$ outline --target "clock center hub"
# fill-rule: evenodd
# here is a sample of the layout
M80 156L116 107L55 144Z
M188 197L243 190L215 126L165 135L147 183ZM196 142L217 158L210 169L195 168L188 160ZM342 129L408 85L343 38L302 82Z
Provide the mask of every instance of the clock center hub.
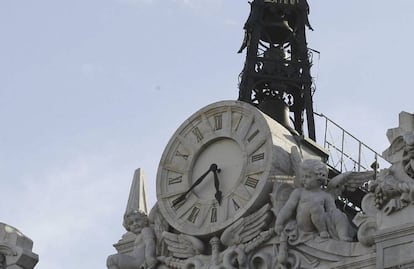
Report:
M196 159L193 167L191 179L193 184L201 175L207 171L212 164L216 164L219 171L217 174L220 185L220 190L224 196L232 191L237 184L241 176L244 164L243 152L238 143L232 139L227 138L223 138L214 141L202 150ZM210 173L202 183L194 189L194 193L201 199L212 200L215 196L216 190L214 187L214 174Z

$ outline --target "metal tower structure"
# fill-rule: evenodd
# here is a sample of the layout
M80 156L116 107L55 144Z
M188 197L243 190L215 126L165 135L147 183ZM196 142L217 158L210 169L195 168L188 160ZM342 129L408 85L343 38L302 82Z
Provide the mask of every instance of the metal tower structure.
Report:
M247 47L246 58L239 85L239 100L253 104L261 110L291 130L290 122L293 121L293 127L300 135L304 134L304 122L306 118L309 139L315 140L315 130L312 95L314 91L312 87L312 78L310 73L311 63L311 57L307 44L305 30L306 26L312 30L308 20L309 6L306 0L254 0L250 2L251 8L250 14L244 26L245 32L244 40L239 52L240 53Z

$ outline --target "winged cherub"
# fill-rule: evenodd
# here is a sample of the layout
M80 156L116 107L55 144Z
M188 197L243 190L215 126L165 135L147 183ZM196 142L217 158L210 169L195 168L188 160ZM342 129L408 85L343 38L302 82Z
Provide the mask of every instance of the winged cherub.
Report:
M149 225L148 217L145 213L137 210L134 210L125 214L123 224L127 231L131 232L137 235L134 244L134 250L130 255L124 254L115 254L108 257L107 262L107 269L147 269L153 268L157 265L157 260L155 256L156 246L154 231Z
M335 204L334 195L339 195L342 190L346 188L350 190L362 185L365 182L372 178L374 172L347 172L339 175L331 179L327 187L327 191L322 187L327 184L328 178L328 169L325 163L315 159L306 159L299 164L300 183L300 187L293 190L284 206L280 210L275 223L275 231L278 235L282 232L286 224L295 214L298 230L303 233L313 233L317 232L321 238L332 238L344 241L352 241L355 235L355 231L349 222L345 214L338 209Z

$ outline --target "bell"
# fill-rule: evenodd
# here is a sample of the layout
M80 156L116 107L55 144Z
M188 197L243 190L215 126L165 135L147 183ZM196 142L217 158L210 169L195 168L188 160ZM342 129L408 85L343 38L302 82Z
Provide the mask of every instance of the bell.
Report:
M290 38L294 32L296 19L296 15L292 14L287 14L286 11L277 4L275 5L271 5L271 7L264 9L262 20L262 24L263 26L260 39L266 42L279 44L286 43Z
M263 29L261 33L261 37L260 39L266 42L276 44L282 44L287 42L292 35L294 31L290 26L287 21L284 20L284 21L268 23L264 25Z

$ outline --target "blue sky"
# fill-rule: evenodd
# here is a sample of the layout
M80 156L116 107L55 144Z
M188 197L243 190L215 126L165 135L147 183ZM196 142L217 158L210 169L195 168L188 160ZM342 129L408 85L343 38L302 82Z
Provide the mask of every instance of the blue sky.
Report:
M200 108L219 100L236 99L238 95L237 82L246 55L236 53L243 38L243 25L249 13L248 1L222 0L41 0L34 1L3 0L0 4L0 184L2 192L1 221L16 227L34 240L34 252L40 255L39 269L74 268L105 268L106 257L116 251L112 246L125 233L121 225L134 170L141 166L147 175L148 201L151 206L155 203L155 184L156 172L163 149L176 128L188 117ZM308 46L322 52L314 67L317 89L314 98L315 112L324 113L380 153L388 146L385 130L398 126L398 113L402 111L413 112L412 70L414 41L412 33L414 2L406 0L382 1L344 1L310 0L311 10L310 20L315 32L308 32Z

